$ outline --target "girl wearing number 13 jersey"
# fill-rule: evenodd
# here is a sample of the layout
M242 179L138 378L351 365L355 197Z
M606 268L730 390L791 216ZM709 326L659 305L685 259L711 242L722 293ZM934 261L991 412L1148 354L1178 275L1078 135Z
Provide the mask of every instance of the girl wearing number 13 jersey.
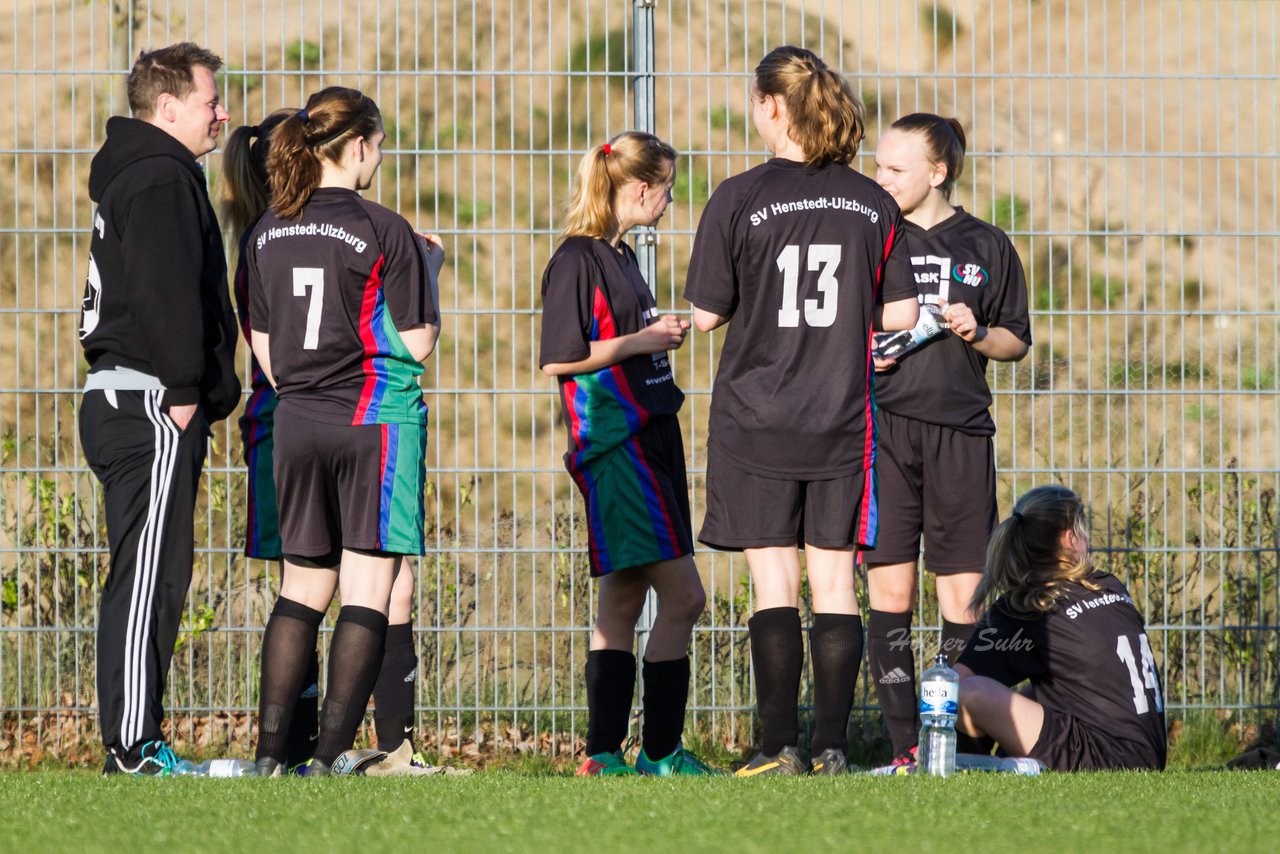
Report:
M756 68L752 94L753 122L775 158L719 185L699 223L685 293L701 331L729 324L712 396L708 438L707 509L699 540L715 547L746 551L757 607L749 626L763 738L762 752L738 774L799 773L806 767L798 752L798 690L804 655L798 605L801 546L805 551L814 618L810 634L814 689L813 768L822 774L845 770L846 728L861 654L862 630L854 592L853 550L875 543L874 426L869 349L871 330L910 328L919 308L901 240L901 220L897 204L871 180L849 168L863 132L863 110L846 81L808 50L784 46L769 53Z

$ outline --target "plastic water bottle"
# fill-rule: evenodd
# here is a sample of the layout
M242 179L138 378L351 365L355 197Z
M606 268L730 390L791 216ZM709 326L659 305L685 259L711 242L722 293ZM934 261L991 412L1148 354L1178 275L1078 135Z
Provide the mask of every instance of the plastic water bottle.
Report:
M939 309L932 304L925 304L920 307L918 319L913 329L875 334L873 351L876 356L882 358L896 358L916 348L926 341L942 333L948 326Z
M195 776L222 778L256 776L255 762L241 759L214 759L201 762L195 769Z
M1028 757L1007 757L1002 759L998 771L1024 776L1037 776L1044 770L1044 766L1038 760Z
M948 777L955 772L956 739L955 724L958 712L959 684L958 674L948 664L944 654L938 653L934 664L922 675L920 704L919 709L922 726L919 738L919 768L925 773L935 776Z

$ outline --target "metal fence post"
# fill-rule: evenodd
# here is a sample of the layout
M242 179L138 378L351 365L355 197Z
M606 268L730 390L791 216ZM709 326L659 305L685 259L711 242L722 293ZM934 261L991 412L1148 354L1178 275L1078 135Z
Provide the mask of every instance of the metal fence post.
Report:
M656 127L654 25L656 0L635 0L633 10L633 59L631 71L633 91L633 119L635 129L653 133ZM655 228L646 226L636 230L634 242L636 255L643 275L651 290L656 292L656 255L657 233ZM650 589L637 626L638 632L637 648L639 657L643 659L649 633L652 628L657 605L655 594ZM643 697L643 678L639 685Z

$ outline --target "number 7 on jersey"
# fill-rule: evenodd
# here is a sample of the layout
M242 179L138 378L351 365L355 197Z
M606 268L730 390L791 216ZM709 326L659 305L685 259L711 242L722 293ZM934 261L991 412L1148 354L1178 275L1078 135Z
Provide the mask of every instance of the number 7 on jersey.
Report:
M295 296L307 296L307 287L311 289L303 347L306 351L318 349L318 339L323 303L324 284L323 280L324 268L294 267L293 272L293 292Z

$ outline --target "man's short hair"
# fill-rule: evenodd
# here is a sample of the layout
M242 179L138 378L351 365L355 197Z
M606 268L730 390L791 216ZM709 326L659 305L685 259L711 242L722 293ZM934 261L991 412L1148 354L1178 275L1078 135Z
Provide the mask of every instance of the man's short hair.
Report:
M185 99L195 87L193 69L197 66L202 66L215 73L222 68L222 59L214 53L191 42L182 42L147 52L140 53L129 75L127 89L130 108L135 117L145 119L151 117L160 94L167 93L179 99Z

